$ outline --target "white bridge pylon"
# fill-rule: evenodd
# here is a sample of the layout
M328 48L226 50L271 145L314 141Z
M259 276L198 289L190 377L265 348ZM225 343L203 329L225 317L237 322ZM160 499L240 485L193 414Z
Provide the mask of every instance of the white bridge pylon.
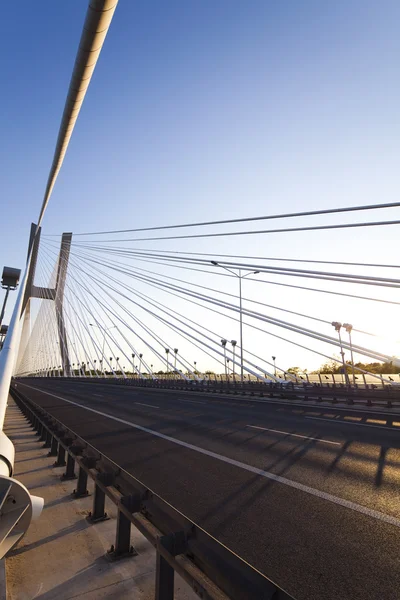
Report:
M31 261L23 303L21 320L22 324L22 330L18 356L16 366L19 366L24 355L31 332L30 312L30 302L32 298L38 298L42 300L50 300L55 302L58 335L61 358L62 369L65 376L71 376L71 367L64 315L64 294L72 237L72 233L63 233L61 240L61 244L58 259L56 282L54 288L45 288L34 285L38 253L40 244L41 227L37 228L36 224L32 223L28 254L28 256L33 244Z

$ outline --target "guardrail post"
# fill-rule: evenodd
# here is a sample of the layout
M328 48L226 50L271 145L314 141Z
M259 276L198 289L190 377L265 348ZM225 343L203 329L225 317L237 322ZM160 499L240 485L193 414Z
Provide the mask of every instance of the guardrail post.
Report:
M84 468L81 465L79 468L78 480L77 483L77 487L73 492L74 497L77 498L83 497L88 495L87 484L88 479L88 475Z
M93 501L93 510L89 513L88 518L90 522L94 523L108 519L107 513L105 511L105 493L96 483L95 486Z
M69 480L74 479L76 478L75 471L75 461L74 457L70 454L68 454L67 461L66 471L65 472L61 477L62 480Z
M50 430L47 430L46 433L45 440L45 444L44 442L43 448L49 448L51 447L52 439L52 434Z
M43 443L46 439L47 433L47 429L43 424L42 422L39 433L40 436L39 441L43 441Z
M96 523L100 521L106 520L109 518L105 510L105 493L102 488L98 485L95 479L95 485L93 501L93 507L91 512L89 512L88 519L91 523ZM97 479L99 482L106 486L112 485L114 481L114 474L112 473L103 472L98 474Z
M65 461L65 455L66 451L64 447L60 444L59 443L58 450L57 459L54 464L55 467L65 466L66 462Z
M174 557L187 551L186 534L182 531L162 536L157 540L156 571L156 587L155 600L174 600L174 570L160 552L161 547L166 549L170 555Z
M130 543L131 531L131 522L120 509L118 510L115 546L113 544L108 552L109 557L113 560L129 556L136 556L137 552ZM127 496L121 498L121 504L132 512L136 511L140 509L140 500L135 496Z
M57 456L58 450L58 443L57 439L53 436L51 443L51 448L48 454L49 458L51 456Z
M174 570L168 563L162 555L158 551L156 557L156 577L155 600L174 600Z

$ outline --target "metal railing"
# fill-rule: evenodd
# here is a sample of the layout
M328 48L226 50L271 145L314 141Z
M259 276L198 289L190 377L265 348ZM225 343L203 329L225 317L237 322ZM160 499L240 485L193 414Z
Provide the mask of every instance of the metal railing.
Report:
M160 389L202 393L266 397L306 401L340 403L351 405L373 406L389 408L400 407L400 388L389 385L380 386L370 385L366 387L350 386L335 383L322 385L315 384L309 385L304 383L300 385L293 382L275 383L229 381L222 381L206 380L200 381L136 379L130 378L63 377L54 379L60 381L78 382L88 384L95 383L105 385L115 385L136 387L152 389ZM52 380L53 378L35 378L31 379L37 383L39 379L46 381ZM31 378L21 378L21 381L29 381Z
M178 573L203 600L289 600L293 598L257 570L223 545L166 501L93 447L34 402L26 397L13 384L10 391L16 403L38 434L45 448L49 448L49 456L57 457L54 465L67 467L62 479L76 479L75 468L79 468L74 496L79 497L88 495L87 483L89 478L94 481L93 508L88 518L93 524L107 518L105 511L105 497L111 500L118 508L115 541L108 553L111 559L137 554L130 542L131 524L135 526L150 542L156 550L156 575L155 600L174 600L174 572Z

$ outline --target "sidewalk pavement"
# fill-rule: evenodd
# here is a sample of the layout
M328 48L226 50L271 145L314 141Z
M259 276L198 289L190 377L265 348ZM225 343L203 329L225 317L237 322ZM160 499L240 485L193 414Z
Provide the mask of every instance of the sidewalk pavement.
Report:
M77 481L60 481L64 469L52 467L55 459L47 456L48 449L43 449L43 442L38 442L38 438L11 398L7 411L4 431L14 443L16 452L14 477L23 483L31 493L44 498L44 509L40 518L32 523L26 535L6 559L7 600L75 600L122 599L149 600L154 599L156 554L150 543L132 526L131 543L138 552L137 556L110 562L106 557L106 552L114 542L116 525L116 507L106 500L106 511L111 519L92 525L85 519L92 507L92 496L74 500L72 494ZM198 598L187 584L176 574L175 579L175 600L194 600Z

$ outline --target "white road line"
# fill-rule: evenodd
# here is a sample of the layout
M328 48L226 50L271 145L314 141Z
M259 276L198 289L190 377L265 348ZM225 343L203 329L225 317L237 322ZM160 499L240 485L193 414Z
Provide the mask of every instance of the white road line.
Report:
M100 415L138 430L187 448L220 461L242 469L290 487L335 504L400 528L400 519L366 507L300 483L275 474L241 462L180 440L128 421L86 406L51 393L39 388L18 382L18 384L41 392L58 399L60 399L70 404L84 409L90 412Z
M327 440L321 438L317 438L308 436L304 436L299 434L289 433L289 432L272 429L257 426L247 425L247 427L260 430L268 431L276 433L281 434L292 436L309 440L314 440L320 442L322 442L335 445L341 445L341 443Z
M311 417L304 417L307 419L322 420L339 424L346 424L356 426L361 426L373 428L377 428L393 431L399 432L399 429L397 428L392 427L388 426L376 425L363 423L359 423L352 421L346 421L327 418L319 417L313 417L309 416Z
M193 403L198 404L208 404L204 401L189 400L183 399L176 399L176 401L181 402Z
M139 402L134 402L134 404L137 404L143 406L154 408L158 409L160 407L158 406L152 405Z

